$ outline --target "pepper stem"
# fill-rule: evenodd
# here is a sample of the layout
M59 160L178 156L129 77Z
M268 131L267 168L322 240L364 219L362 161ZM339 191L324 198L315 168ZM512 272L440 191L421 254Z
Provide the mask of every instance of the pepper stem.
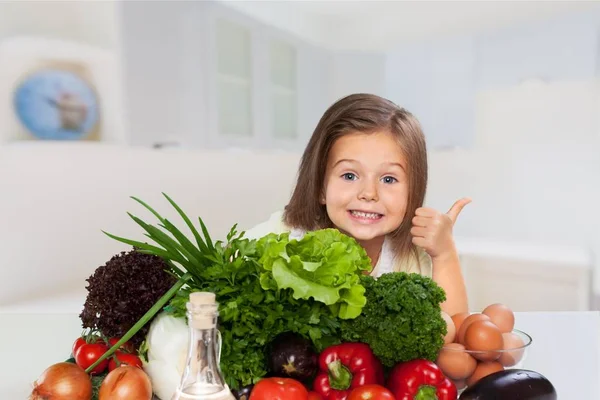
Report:
M417 393L413 398L413 400L438 400L437 394L437 390L435 387L427 385L421 385Z
M339 359L331 362L327 365L329 372L329 383L331 388L337 390L347 390L351 386L352 378L353 378L352 374L347 367L343 365Z

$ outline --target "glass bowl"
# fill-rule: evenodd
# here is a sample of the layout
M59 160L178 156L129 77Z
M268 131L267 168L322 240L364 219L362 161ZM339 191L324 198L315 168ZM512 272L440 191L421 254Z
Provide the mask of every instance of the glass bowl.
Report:
M468 387L472 385L485 376L497 371L508 369L524 368L524 363L526 359L528 350L532 343L532 339L530 335L518 329L514 329L509 333L504 335L504 348L491 351L474 351L465 349L464 346L458 343L451 343L444 345L439 354L436 363L445 375L454 382L460 394Z

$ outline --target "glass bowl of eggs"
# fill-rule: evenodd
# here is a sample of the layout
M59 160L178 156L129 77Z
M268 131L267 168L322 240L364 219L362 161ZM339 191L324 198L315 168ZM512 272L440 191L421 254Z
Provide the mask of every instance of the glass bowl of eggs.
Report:
M514 328L515 320L513 312L508 306L498 303L487 306L481 313L461 313L451 316L442 312L448 326L448 332L444 340L444 345L438 355L436 363L445 375L454 382L460 394L469 386L473 385L482 378L492 373L507 369L523 368L528 350L532 343L532 337L525 332Z

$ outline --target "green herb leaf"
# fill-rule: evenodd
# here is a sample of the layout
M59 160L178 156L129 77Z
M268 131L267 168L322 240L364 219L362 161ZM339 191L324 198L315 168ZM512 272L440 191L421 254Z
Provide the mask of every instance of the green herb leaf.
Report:
M189 218L177 204L166 194L162 193L163 195L176 210L180 215L184 221L191 231L195 238L199 249L204 253L210 252L207 246L197 230L194 226Z

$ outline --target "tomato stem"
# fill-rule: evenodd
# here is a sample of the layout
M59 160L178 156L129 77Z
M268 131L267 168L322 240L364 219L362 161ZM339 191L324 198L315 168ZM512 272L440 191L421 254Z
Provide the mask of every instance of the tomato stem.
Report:
M192 276L190 273L186 273L143 315L130 329L125 335L124 335L106 352L90 366L86 369L86 373L90 373L94 368L117 351L120 347L122 345L130 339L151 319L159 312L162 308Z

